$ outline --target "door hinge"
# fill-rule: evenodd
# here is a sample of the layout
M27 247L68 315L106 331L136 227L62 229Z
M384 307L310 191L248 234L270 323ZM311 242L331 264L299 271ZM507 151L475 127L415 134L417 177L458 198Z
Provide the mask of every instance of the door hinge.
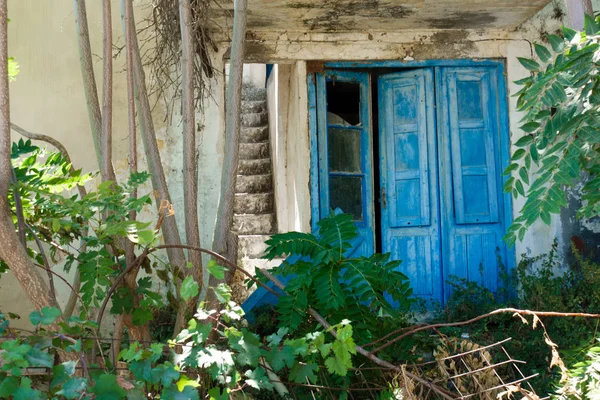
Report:
M382 208L386 209L387 207L387 202L385 188L386 187L382 186L381 194Z

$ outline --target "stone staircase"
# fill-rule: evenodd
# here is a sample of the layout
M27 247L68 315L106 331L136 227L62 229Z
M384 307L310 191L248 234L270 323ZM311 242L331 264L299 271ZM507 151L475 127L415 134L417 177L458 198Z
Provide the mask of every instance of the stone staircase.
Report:
M244 87L242 95L242 106L238 173L236 181L236 192L234 204L233 230L238 236L238 263L250 273L254 273L255 268L266 268L270 267L269 263L261 259L266 248L264 241L268 239L270 235L277 232L271 158L270 153L268 118L266 95L266 89L249 87ZM245 297L243 293L238 293L238 297ZM236 291L234 287L234 296Z

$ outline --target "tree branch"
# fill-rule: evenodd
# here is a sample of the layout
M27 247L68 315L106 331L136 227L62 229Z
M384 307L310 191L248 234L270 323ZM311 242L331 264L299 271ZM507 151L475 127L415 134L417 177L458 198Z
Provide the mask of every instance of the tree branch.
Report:
M509 313L521 315L528 315L556 317L573 317L596 318L600 318L600 314L574 313L553 312L539 311L524 310L512 308L504 308L502 309L497 309L486 314L480 315L469 320L449 323L442 323L427 325L423 325L417 326L396 337L373 350L372 353L376 353L382 350L406 337L421 331L431 329L437 329L445 327L457 327L471 324L494 315L505 313ZM376 341L364 346L370 346L383 341L393 336L403 330L401 330L391 333Z

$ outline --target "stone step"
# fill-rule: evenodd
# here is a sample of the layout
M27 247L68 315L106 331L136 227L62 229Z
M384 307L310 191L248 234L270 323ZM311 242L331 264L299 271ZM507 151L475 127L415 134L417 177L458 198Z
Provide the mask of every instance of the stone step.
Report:
M242 100L247 101L258 101L262 100L262 101L266 100L267 96L267 92L265 88L244 87L242 91Z
M265 142L253 143L240 143L239 154L239 159L250 160L255 159L270 158L270 145L268 141Z
M243 113L241 116L241 127L268 127L268 114L265 112L260 112L258 113Z
M272 213L274 210L274 197L273 193L255 193L253 194L236 194L234 200L234 214L259 214Z
M269 213L267 214L237 214L233 216L233 225L232 230L243 235L254 235L275 233L276 229L276 218L274 213Z
M267 126L255 127L242 126L240 129L240 143L256 143L261 142L268 141L269 137L269 130Z
M246 257L252 259L259 259L264 257L264 253L267 246L264 242L271 237L268 235L238 235L238 258Z
M238 175L236 179L236 193L265 193L273 191L273 184L271 174L263 174L261 175Z
M241 112L244 113L259 113L266 112L267 110L267 105L266 101L262 100L255 101L249 100L245 101L242 101L241 108Z
M271 171L271 162L270 158L263 158L265 159L243 160L239 160L238 167L238 175L258 175L269 174Z

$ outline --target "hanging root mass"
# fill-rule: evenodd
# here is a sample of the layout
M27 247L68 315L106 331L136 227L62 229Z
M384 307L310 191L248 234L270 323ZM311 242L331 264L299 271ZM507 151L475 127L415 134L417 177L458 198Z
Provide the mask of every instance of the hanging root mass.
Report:
M142 54L144 65L150 73L150 95L160 101L164 102L167 117L171 116L175 99L180 98L182 92L181 81L181 35L179 5L179 0L154 0L151 5L152 9L147 18L138 29L138 34L142 43ZM210 12L212 0L191 0L192 28L192 38L195 48L193 82L196 105L198 107L209 91L209 79L213 77L217 71L213 67L211 54L218 50L216 43L211 35L211 27Z

